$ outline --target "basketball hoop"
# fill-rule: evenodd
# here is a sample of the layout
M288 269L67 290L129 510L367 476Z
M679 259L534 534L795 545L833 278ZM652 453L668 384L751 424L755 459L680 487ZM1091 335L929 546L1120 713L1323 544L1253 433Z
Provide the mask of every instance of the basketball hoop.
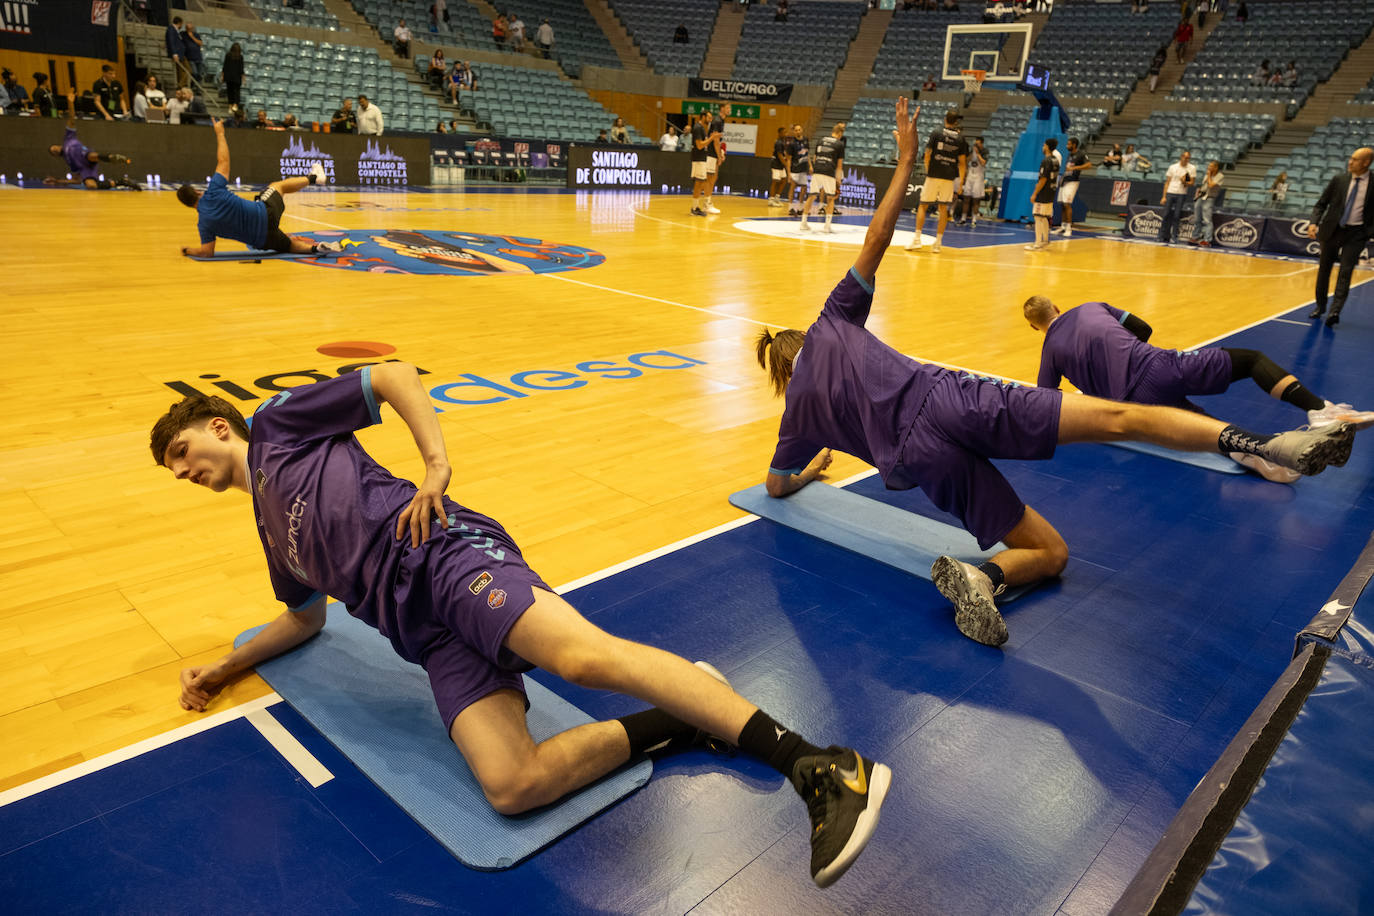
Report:
M960 71L964 86L965 93L971 95L978 93L984 80L986 79L987 71L982 69L964 69Z

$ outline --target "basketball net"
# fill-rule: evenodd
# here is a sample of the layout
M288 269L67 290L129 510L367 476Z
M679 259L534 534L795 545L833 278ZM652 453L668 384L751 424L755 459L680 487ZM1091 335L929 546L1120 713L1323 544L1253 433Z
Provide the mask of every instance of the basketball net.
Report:
M978 69L965 69L960 71L964 86L965 93L972 94L978 93L987 74L986 70Z

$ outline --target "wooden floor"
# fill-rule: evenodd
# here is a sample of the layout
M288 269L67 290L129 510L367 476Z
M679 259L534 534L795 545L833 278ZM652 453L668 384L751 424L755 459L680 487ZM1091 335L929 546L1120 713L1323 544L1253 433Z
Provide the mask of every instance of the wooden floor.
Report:
M572 370L577 363L663 349L704 363L473 407L451 407L440 417L455 470L450 496L502 520L547 582L561 584L738 517L726 494L761 480L771 454L780 410L753 358L753 339L762 325L806 327L858 250L833 242L773 238L735 229L736 220L769 215L757 199L716 198L723 214L704 220L688 216L685 198L627 194L459 194L311 192L288 198L287 231L378 228L447 229L528 236L591 247L607 256L603 266L569 273L478 278L357 273L294 263L195 263L177 256L179 246L196 242L194 219L169 193L0 190L0 223L11 229L0 253L7 360L0 367L0 583L0 790L190 722L176 702L178 670L219 656L235 634L277 614L247 498L175 482L147 451L149 426L178 396L163 383L178 380L204 387L207 373L243 386L274 372L333 371L351 359L322 355L316 348L337 341L378 341L428 371L431 385L473 374L501 383L524 369ZM1062 305L1101 299L1146 316L1161 346L1194 346L1311 299L1312 264L1077 238L1052 253L1026 253L1020 243L909 254L894 247L880 272L871 329L903 351L927 359L1025 379L1034 378L1040 341L1019 315L1025 297L1043 292ZM364 445L399 474L416 475L421 466L405 426L388 410L384 424L361 433ZM266 685L251 675L233 686L219 707L267 693ZM865 467L847 457L833 469L842 478Z

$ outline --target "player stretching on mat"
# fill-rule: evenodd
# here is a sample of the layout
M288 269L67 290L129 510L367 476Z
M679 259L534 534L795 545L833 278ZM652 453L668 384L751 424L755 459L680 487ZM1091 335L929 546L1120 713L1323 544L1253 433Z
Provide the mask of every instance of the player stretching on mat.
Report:
M218 397L188 396L155 424L150 438L153 457L177 476L218 492L233 488L250 494L275 594L289 608L250 641L211 664L181 671L181 705L201 712L231 676L303 643L325 625L325 594L341 599L351 614L387 635L399 656L426 668L443 723L495 810L512 815L547 805L651 750L686 748L716 735L769 763L790 780L811 811L812 877L822 887L834 882L855 860L873 833L890 780L890 770L844 747L815 748L734 692L718 673L658 649L611 636L585 619L526 566L517 546L498 522L444 498L451 471L439 422L413 365L387 363L278 394L256 411L250 431L232 405ZM526 726L526 701L521 673L536 665L580 686L623 692L656 705L648 711L572 728L536 745ZM365 452L352 432L380 421L380 404L391 403L411 431L428 468L420 487L392 476Z
M53 144L48 149L52 156L65 160L74 177L61 179L53 177L44 178L44 183L58 185L81 184L88 189L110 189L116 186L142 190L137 183L126 177L111 182L101 177L99 163L104 162L127 164L131 162L130 158L121 154L99 153L87 147L77 138L75 110L75 92L70 90L67 94L68 112L65 135L61 144Z
M762 332L756 349L778 395L787 395L778 442L766 480L769 496L784 497L818 478L829 464L832 445L876 466L889 489L922 488L937 506L956 515L985 550L1002 541L1008 548L978 567L940 556L932 568L932 581L955 606L955 623L966 636L992 646L1006 641L1008 632L993 599L1004 586L1030 583L1061 573L1069 555L1063 538L1042 516L1022 502L989 458L1047 459L1060 443L1137 439L1176 449L1248 453L1309 474L1347 460L1354 428L1346 422L1274 435L1254 434L1201 414L1173 408L1114 402L1042 388L1027 388L920 363L885 345L864 328L872 302L874 274L891 240L918 145L915 118L909 116L906 98L897 102L899 160L890 185L871 223L858 260L833 291L809 331Z
M1186 399L1191 395L1219 394L1239 379L1250 378L1268 395L1307 411L1309 426L1316 427L1343 420L1359 429L1374 423L1374 412L1355 411L1350 404L1334 404L1315 395L1265 354L1251 349L1211 347L1188 351L1162 349L1148 344L1153 329L1138 316L1101 302L1088 302L1062 313L1048 297L1035 295L1025 301L1022 312L1032 328L1045 334L1037 385L1044 388L1056 388L1065 377L1084 394L1098 397L1199 410ZM1269 480L1291 484L1300 474L1273 464L1256 455L1233 452L1230 457Z
M273 182L250 202L229 191L230 156L222 122L212 118L217 146L216 170L204 192L199 192L191 184L183 184L177 190L177 198L185 205L198 211L198 227L201 245L182 247L182 255L204 257L213 256L217 238L226 238L241 242L253 249L302 254L335 252L340 248L329 243L316 243L307 238L286 236L278 226L284 211L283 194L297 192L326 178L322 165L317 162L312 165L308 175Z

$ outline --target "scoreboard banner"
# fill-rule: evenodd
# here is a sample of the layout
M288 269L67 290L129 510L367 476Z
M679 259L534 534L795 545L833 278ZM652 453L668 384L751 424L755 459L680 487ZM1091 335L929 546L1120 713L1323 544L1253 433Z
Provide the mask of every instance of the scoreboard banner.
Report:
M117 56L117 8L113 0L0 0L0 48L24 52L114 60Z

